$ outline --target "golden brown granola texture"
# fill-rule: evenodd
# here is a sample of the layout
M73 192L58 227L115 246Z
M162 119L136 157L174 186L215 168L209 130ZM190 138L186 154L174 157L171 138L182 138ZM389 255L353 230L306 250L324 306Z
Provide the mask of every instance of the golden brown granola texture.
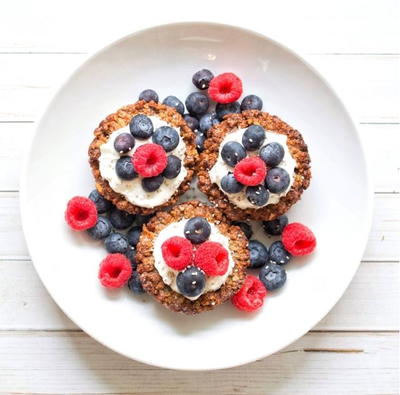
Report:
M99 125L94 132L95 137L89 147L89 161L95 181L96 187L100 194L113 203L118 209L126 211L132 214L150 214L175 203L180 195L189 189L191 180L193 176L198 157L194 142L195 136L182 117L175 109L159 103L151 102L139 101L134 104L128 105L119 109L118 111L106 117ZM186 145L185 159L183 164L187 171L187 175L178 188L168 201L161 205L151 208L145 208L137 206L131 203L122 195L114 191L110 186L107 180L103 179L100 173L99 166L100 146L106 142L112 132L125 126L128 125L133 116L138 114L155 115L178 129Z
M215 208L196 201L190 201L173 207L169 212L158 212L143 228L137 248L138 270L143 287L147 293L151 294L161 303L172 311L188 314L195 314L214 309L218 305L226 301L240 289L246 277L246 268L249 263L248 241L244 234L239 227L230 225L223 214ZM202 216L215 225L222 234L229 238L229 248L235 264L232 272L220 289L201 295L197 300L193 301L174 291L164 283L154 264L154 257L153 252L155 239L162 229L172 223L196 216Z
M198 168L198 186L201 191L207 195L208 199L216 205L230 220L242 220L246 219L261 220L272 220L288 211L288 209L300 199L303 192L309 186L311 177L310 158L307 147L300 133L277 117L261 111L255 110L250 110L239 114L231 114L225 117L224 121L216 125L209 131L207 139L205 143L205 150L200 156ZM264 207L257 209L240 209L229 201L227 197L216 184L212 183L209 176L209 171L218 159L220 145L226 134L231 132L238 128L245 128L253 124L260 125L267 130L286 135L288 148L297 165L296 166L293 185L288 193L280 199L277 204L270 204Z

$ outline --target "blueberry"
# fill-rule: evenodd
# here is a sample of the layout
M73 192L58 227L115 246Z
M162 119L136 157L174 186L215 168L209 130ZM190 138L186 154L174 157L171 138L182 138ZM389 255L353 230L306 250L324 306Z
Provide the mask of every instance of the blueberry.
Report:
M249 95L244 98L243 99L241 103L241 111L252 110L261 110L263 105L263 102L261 98L257 96L252 94L253 95Z
M216 106L216 113L219 120L223 119L225 115L233 113L240 113L240 106L239 102L234 102L230 103L224 104L220 103L219 102Z
M124 211L114 208L111 212L109 218L111 222L112 225L117 229L123 229L127 228L132 225L135 219L135 216Z
M247 154L245 148L239 143L234 141L230 141L226 143L225 143L221 151L221 156L225 163L232 167L234 166L240 161L245 158Z
M185 270L179 273L176 279L176 283L178 288L182 295L189 297L195 297L201 294L205 287L206 279L205 274L198 268L194 266L188 266Z
M100 240L106 238L110 234L112 230L112 226L110 222L106 217L100 216L99 215L97 222L95 226L87 230L88 234L93 238L97 240Z
M128 281L128 286L129 290L136 294L142 294L145 292L140 281L140 277L138 272L136 271L135 270L132 274L131 278Z
M262 244L262 243L256 240L251 240L249 241L250 263L249 268L258 268L264 265L268 262L268 251L267 247Z
M173 108L177 110L176 111L182 115L184 114L184 107L183 103L176 97L171 95L169 96L168 96L163 100L163 104Z
M137 177L138 175L134 169L133 163L132 162L131 157L127 156L118 159L116 163L116 167L115 167L118 177L124 180L131 180Z
M197 151L200 153L204 150L204 144L206 139L206 135L203 132L197 131L194 133L196 134L195 139L195 143Z
M280 193L286 190L290 183L290 176L284 168L276 167L268 170L267 175L265 181L266 186L271 193Z
M153 133L153 125L151 119L145 115L141 114L138 114L132 118L129 125L131 134L135 137L139 138L140 139L146 139L150 137Z
M265 139L265 132L263 128L261 126L257 125L252 125L247 128L242 137L242 143L245 148L246 149L250 151L258 150L261 146L263 143Z
M274 220L268 221L263 221L263 227L265 232L270 235L281 235L284 228L288 223L288 219L286 215L282 215Z
M246 189L246 196L250 203L257 206L262 206L266 204L269 198L269 193L266 188L262 185L259 185L255 186L248 186Z
M132 246L136 247L136 246L139 241L139 240L141 233L141 227L139 226L134 226L128 231L126 236L129 244Z
M193 131L197 130L199 127L199 123L198 119L188 114L185 114L184 117L184 119L190 129Z
M181 170L181 161L177 156L173 155L169 155L168 158L167 165L165 169L162 174L165 178L170 179L176 178L179 174Z
M281 241L277 241L273 243L272 243L269 250L269 263L273 264L282 265L286 265L290 260L292 256L284 247L282 242Z
M111 233L104 241L105 249L106 247L107 252L112 253L119 253L124 254L127 252L128 248L129 247L128 242L125 236L119 233Z
M234 177L233 173L229 173L222 177L221 182L221 189L227 193L231 193L231 194L240 192L244 187L245 186L238 181Z
M145 89L147 90L142 91L139 96L139 100L143 100L147 102L152 101L158 103L159 99L158 95L154 90L150 89Z
M207 69L203 69L198 71L193 75L192 80L193 83L198 89L203 90L208 89L209 85L209 84L214 77L213 73L209 70Z
M260 270L259 277L266 289L271 291L282 287L286 281L286 272L283 267L278 265L272 264L267 264Z
M99 214L105 213L111 209L112 207L112 203L104 198L95 188L89 195L89 199L93 201L95 203L97 210Z
M202 115L206 113L208 109L209 105L209 101L208 97L204 93L198 92L194 92L189 94L185 102L186 107L189 113L196 116Z
M211 233L211 226L205 218L201 217L193 217L187 221L184 227L184 234L186 238L195 244L199 244L205 242L209 237Z
M232 224L240 227L243 232L248 240L249 239L250 239L253 233L251 226L247 222L233 221Z
M179 135L177 131L171 127L167 126L160 126L154 133L152 139L153 143L157 144L163 147L167 153L173 150L178 146L179 142Z
M142 188L147 192L153 192L157 190L161 185L163 182L164 178L161 174L157 176L145 178L142 179Z
M140 214L136 216L136 222L137 226L142 226L148 222L154 215L155 214L145 215L140 215Z
M262 147L260 151L260 155L261 159L265 162L267 166L272 167L276 167L282 160L285 154L284 149L282 145L276 142L272 142Z
M131 133L122 133L115 138L114 143L114 147L117 152L121 154L126 153L132 149L135 145L135 140Z
M133 270L136 270L137 266L136 255L136 249L129 246L125 254L130 261L131 262L131 266Z
M209 129L210 129L215 125L219 123L217 116L215 112L211 112L211 113L204 114L200 119L199 122L199 126L200 130L204 133L207 133Z

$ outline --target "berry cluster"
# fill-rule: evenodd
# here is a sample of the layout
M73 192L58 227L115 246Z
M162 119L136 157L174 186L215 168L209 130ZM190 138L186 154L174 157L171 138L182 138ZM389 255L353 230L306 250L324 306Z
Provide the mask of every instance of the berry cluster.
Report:
M184 229L184 237L176 236L169 238L163 243L161 247L163 259L168 266L179 272L176 279L177 286L179 290L184 296L195 297L201 294L205 287L206 281L206 276L219 276L223 275L228 271L229 259L228 251L219 243L208 240L211 233L211 226L205 218L201 217L193 217L186 222Z
M281 236L281 240L274 241L269 248L257 240L249 240L250 263L249 269L260 269L258 278L254 276L248 275L246 281L240 291L232 297L232 303L240 310L249 312L257 310L263 305L263 300L269 291L273 291L280 288L285 284L287 276L286 272L283 266L289 263L293 256L301 256L311 254L316 246L316 238L309 228L299 223L288 223L287 215L283 215L272 221L263 221L263 228L266 234L270 236ZM233 224L240 227L244 232L248 240L252 235L252 231L250 225L244 222L238 222Z

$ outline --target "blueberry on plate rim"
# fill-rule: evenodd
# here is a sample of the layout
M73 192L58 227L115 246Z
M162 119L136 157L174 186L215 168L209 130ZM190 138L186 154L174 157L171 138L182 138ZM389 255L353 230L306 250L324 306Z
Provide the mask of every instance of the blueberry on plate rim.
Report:
M107 212L113 207L112 203L104 198L97 190L98 189L93 189L95 190L92 190L88 197L89 199L95 203L98 214L102 214Z
M114 228L119 229L125 229L129 227L134 223L135 217L134 215L124 211L114 208L111 212L109 218L110 221Z
M139 100L143 100L147 102L153 101L157 103L158 103L159 99L159 97L157 93L153 90L151 89L147 89L143 91L142 91L139 96Z
M105 238L111 234L112 228L111 222L107 218L103 216L99 216L96 225L93 227L88 229L87 232L92 238L96 240L100 240Z
M192 81L192 82L198 89L203 90L208 89L210 82L214 77L213 73L210 70L206 69L202 69L193 74Z
M262 267L259 274L259 278L264 285L267 290L272 291L281 288L285 283L287 278L285 269L282 266L268 263L268 264Z
M250 240L249 243L250 263L249 268L258 268L268 263L268 256L269 258L268 248L262 243L257 240Z
M281 235L283 230L288 223L288 218L286 215L282 215L277 218L273 220L267 221L263 221L263 228L266 234L275 236L280 235Z
M104 239L104 244L107 251L107 252L112 253L119 253L124 254L128 251L129 246L128 242L126 238L123 234L116 232L115 233L111 233L109 236Z
M252 110L261 110L263 106L263 102L261 98L256 95L252 94L243 98L242 102L241 103L241 111Z
M185 102L186 107L189 113L195 116L200 116L206 113L208 109L209 105L209 100L208 96L201 92L193 92L188 95L188 96Z
M235 102L224 104L219 102L216 106L216 113L219 120L222 121L224 117L225 116L232 113L240 113L240 103L236 101Z
M286 250L281 241L275 241L275 242L271 244L269 251L269 263L273 264L282 265L286 265L291 259L292 255Z

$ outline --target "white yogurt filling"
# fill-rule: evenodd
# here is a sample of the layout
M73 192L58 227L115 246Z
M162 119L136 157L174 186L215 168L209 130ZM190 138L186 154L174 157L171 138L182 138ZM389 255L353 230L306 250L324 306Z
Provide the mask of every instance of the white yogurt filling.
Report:
M114 148L114 142L117 136L123 133L130 133L129 125L115 131L110 135L108 141L100 146L99 168L102 177L108 181L111 188L116 192L121 194L131 203L137 206L147 208L152 208L160 205L168 201L180 185L186 176L187 171L184 165L184 161L186 146L180 134L179 130L156 116L148 116L153 123L154 131L161 126L168 126L173 128L178 132L179 138L179 145L172 151L167 153L167 155L176 155L182 162L181 170L176 178L170 179L165 178L160 187L155 192L148 192L143 189L141 183L143 177L139 176L132 180L121 180L116 173L116 163L121 156ZM152 143L151 137L146 139L141 139L135 138L135 147L123 156L132 156L138 147L147 143Z
M154 240L154 250L153 254L156 268L162 278L164 283L168 285L176 292L181 294L176 283L176 278L179 273L179 271L173 269L168 266L163 259L161 247L166 240L174 236L179 236L184 237L184 226L188 220L181 220L181 221L170 224L161 231ZM228 276L231 274L234 267L234 261L229 249L229 239L221 233L215 225L209 222L211 229L209 240L220 243L228 252L229 260L228 268L225 274L220 276L207 276L205 286L201 294L195 297L191 297L185 296L187 299L194 300L198 299L202 294L212 291L218 290L225 282Z
M291 155L287 146L287 136L269 131L265 131L266 138L263 145L274 142L276 142L282 145L285 153L283 158L277 167L281 167L287 171L290 177L290 182L288 188L284 191L280 193L269 193L269 200L262 206L257 206L253 204L248 200L245 192L245 188L241 191L237 193L231 194L226 193L221 187L221 179L230 172L233 172L234 168L226 164L223 160L221 154L222 148L225 143L232 141L242 144L242 137L246 129L239 129L227 134L220 145L218 158L212 169L208 172L212 183L216 183L220 189L228 198L233 204L242 209L250 208L254 209L258 209L270 204L274 204L278 203L281 197L286 195L292 186L294 178L294 171L296 167L296 162ZM247 156L254 156L259 155L259 150L255 151L247 151Z

